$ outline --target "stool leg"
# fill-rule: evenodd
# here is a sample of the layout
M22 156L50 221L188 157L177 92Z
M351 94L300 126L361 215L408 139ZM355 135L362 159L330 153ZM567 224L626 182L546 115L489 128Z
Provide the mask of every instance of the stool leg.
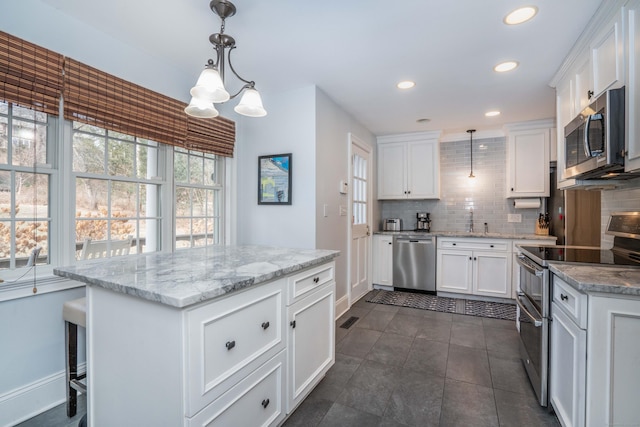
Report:
M71 387L71 381L77 379L77 325L69 322L65 322L65 345L66 349L65 353L66 363L67 413L68 418L76 415L77 409L77 391Z

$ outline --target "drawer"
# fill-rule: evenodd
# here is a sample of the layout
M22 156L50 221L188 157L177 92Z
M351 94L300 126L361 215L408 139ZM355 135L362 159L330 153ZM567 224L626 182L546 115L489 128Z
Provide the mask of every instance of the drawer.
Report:
M554 275L553 280L552 300L582 329L586 329L587 323L587 295L576 290L560 278Z
M187 416L191 416L210 403L256 368L285 348L284 329L285 312L284 299L284 279L269 284L258 286L244 292L234 293L232 298L225 298L187 312L187 349L186 408Z
M335 280L335 262L330 262L301 272L297 274L293 275L288 278L288 305L289 305L298 300L310 292L322 285Z
M218 426L222 427L237 426L276 426L285 418L284 403L284 388L286 351L283 351L263 365L193 417L186 422L189 427L213 427Z
M442 239L438 239L439 244L438 247L444 249L459 249L472 250L495 251L507 252L510 248L510 244L506 241L493 240L475 239L458 240Z

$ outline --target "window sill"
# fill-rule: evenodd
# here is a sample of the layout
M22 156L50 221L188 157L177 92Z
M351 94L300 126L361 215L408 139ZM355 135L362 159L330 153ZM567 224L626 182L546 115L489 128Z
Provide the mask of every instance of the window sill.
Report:
M85 286L85 284L80 282L74 281L54 275L51 273L44 275L39 275L35 281L37 291L34 293L34 281L32 277L28 279L24 279L17 282L6 282L0 283L0 302L7 301L37 295Z

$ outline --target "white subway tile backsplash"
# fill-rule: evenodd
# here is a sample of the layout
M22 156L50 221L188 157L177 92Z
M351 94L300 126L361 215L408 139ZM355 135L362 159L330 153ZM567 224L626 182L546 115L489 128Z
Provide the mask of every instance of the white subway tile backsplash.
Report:
M432 231L466 231L469 225L470 209L473 209L474 227L475 231L482 231L486 221L490 232L534 234L535 222L540 211L536 209L514 209L511 199L505 199L506 189L506 138L491 138L474 141L473 154L473 171L476 179L469 179L470 165L469 141L443 142L440 147L441 200L381 201L381 218L402 218L404 229L415 229L417 212L431 212ZM522 223L507 223L507 216L511 213L522 214Z

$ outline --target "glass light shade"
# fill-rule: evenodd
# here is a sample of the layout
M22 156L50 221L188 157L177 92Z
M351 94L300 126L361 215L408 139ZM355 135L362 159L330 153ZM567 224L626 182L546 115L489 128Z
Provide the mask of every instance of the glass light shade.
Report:
M204 100L210 101L214 103L221 103L230 99L229 93L225 90L224 85L219 73L215 68L207 66L201 73L195 86L190 91L191 96L197 98Z
M251 117L261 117L266 116L267 112L263 107L261 97L258 91L254 89L250 88L245 90L239 103L234 109L237 113L243 115Z
M185 113L191 116L201 118L213 118L218 116L219 114L214 105L211 101L200 99L201 98L192 97L189 105L184 109Z

